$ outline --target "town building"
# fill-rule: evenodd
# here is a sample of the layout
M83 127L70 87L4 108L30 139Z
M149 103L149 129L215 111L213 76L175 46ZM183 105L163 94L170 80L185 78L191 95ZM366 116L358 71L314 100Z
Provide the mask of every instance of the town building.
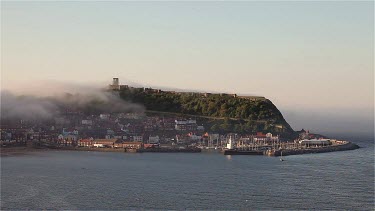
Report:
M123 142L122 144L123 148L128 149L139 149L143 148L143 143L141 142Z
M99 115L100 119L105 120L109 120L110 116L110 114L101 114Z
M81 121L81 124L84 125L91 125L89 126L93 125L93 121L91 120L85 119Z
M279 140L279 136L273 136L272 133L263 134L262 132L257 132L257 133L253 138L254 141L257 142L269 143L274 142L278 142Z
M143 136L136 136L136 135L132 137L134 142L143 142Z
M91 144L95 147L106 147L113 148L115 143L118 140L116 139L94 139L92 143L94 144Z
M197 125L196 120L175 120L175 130L180 131L193 131L197 130Z
M305 140L300 140L299 143L300 144L307 147L316 146L327 146L331 144L330 139L303 139Z
M93 140L91 139L80 139L82 140L78 140L78 146L83 147L92 147L93 145Z
M149 136L148 143L152 144L156 144L160 143L160 139L159 136Z

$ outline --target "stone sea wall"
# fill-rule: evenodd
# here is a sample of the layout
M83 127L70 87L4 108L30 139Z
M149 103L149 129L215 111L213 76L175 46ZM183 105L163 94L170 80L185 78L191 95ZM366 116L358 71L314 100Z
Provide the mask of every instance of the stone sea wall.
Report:
M280 156L282 151L282 154L283 156L294 155L302 154L319 153L331 152L340 151L352 150L360 148L359 146L355 144L350 142L346 142L346 143L338 145L333 145L325 147L314 148L300 149L284 149L271 152L267 152L266 154L270 156Z

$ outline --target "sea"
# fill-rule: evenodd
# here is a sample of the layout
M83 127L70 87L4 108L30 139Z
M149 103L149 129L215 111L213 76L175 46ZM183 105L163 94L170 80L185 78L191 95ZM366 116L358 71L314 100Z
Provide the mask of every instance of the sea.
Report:
M357 150L316 154L295 155L284 157L285 161L281 162L279 158L263 156L228 156L218 153L148 153L139 154L108 152L57 151L34 152L25 155L1 157L1 210L51 209L86 210L204 210L368 210L374 210L374 139L351 138L362 147Z

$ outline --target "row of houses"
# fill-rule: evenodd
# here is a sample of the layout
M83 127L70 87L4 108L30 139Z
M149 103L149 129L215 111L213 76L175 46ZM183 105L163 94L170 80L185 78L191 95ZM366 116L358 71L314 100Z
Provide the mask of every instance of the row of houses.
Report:
M114 139L81 139L77 140L59 140L55 143L59 146L87 147L106 148L119 148L136 149L143 148L144 144L142 142L122 141L124 140Z
M119 129L127 132L131 134L136 134L144 132L163 131L199 131L204 130L204 125L198 125L196 120L188 119L177 119L166 117L148 117L143 114L124 114L126 113L114 114L103 113L96 116L95 115L85 116L79 115L75 116L65 115L67 116L56 117L54 120L54 124L58 128L70 127L74 127L78 129L85 129L106 128Z
M80 139L82 140L78 140L76 145L79 147L88 147L107 148L117 148L132 149L151 148L159 147L161 145L158 143L152 143L134 142L124 141L116 139Z
M80 147L95 147L102 148L106 147L107 148L121 148L134 149L138 149L143 148L143 143L141 142L128 142L117 139L82 139L77 141L77 145Z

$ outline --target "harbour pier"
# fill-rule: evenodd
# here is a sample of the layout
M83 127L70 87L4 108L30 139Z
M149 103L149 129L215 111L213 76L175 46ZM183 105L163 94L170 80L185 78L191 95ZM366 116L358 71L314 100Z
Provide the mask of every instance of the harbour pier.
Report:
M321 147L298 148L281 149L277 150L267 150L264 155L271 156L280 156L282 152L283 157L284 156L293 155L303 154L320 153L330 152L341 151L354 150L360 148L358 145L350 142L344 142L346 143Z
M278 156L283 156L303 154L318 153L341 151L352 150L360 148L359 146L353 143L348 141L334 140L311 140L313 141L285 142L280 142L269 145L257 145L253 143L246 145L239 145L235 148L232 144L231 140L227 146L227 150L224 150L224 155L255 155Z

